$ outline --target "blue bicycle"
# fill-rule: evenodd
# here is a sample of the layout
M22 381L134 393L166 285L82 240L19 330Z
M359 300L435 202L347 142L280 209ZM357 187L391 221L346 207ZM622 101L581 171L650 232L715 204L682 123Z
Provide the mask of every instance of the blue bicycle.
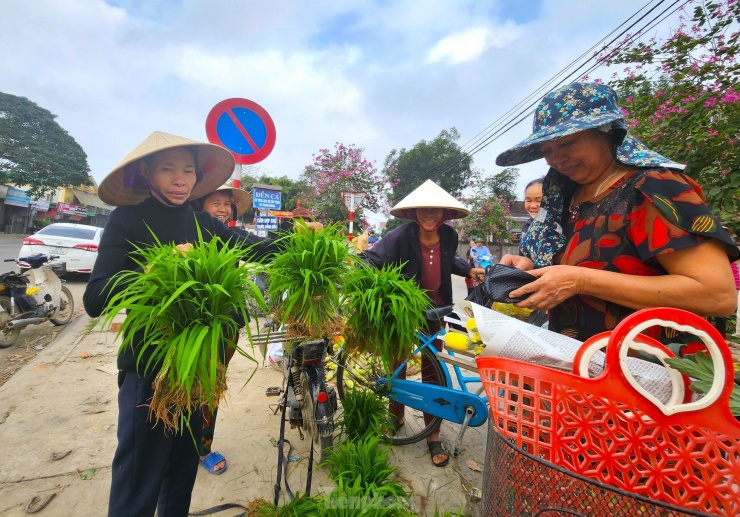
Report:
M472 392L467 385L481 383L475 362L469 357L456 355L453 351L438 351L432 343L446 333L444 329L431 334L418 332L419 345L412 356L401 363L388 378L380 365L373 359L350 353L344 348L333 358L337 364L337 389L339 397L343 400L350 383L373 390L378 395L405 406L404 425L399 428L394 436L386 436L387 441L395 445L406 445L418 442L431 434L440 424L442 419L462 425L453 452L457 457L466 428L482 426L487 420L489 412L487 398L481 386ZM439 322L452 313L452 306L428 310L424 317L431 323ZM422 382L420 365L422 358L436 377L436 384ZM425 422L424 413L434 416L429 423ZM465 375L462 370L475 372L475 375ZM398 377L406 370L406 379ZM450 366L454 375L450 375Z

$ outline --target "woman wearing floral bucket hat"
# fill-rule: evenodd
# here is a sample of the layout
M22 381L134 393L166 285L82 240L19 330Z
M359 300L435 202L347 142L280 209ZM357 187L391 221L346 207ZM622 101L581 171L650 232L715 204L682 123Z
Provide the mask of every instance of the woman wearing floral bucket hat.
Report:
M706 205L700 188L692 179L682 173L683 167L656 153L628 134L616 92L606 85L594 83L574 83L559 88L546 95L535 109L532 136L496 157L497 166L510 166L544 158L550 167L544 181L541 207L521 245L524 256L507 255L500 261L529 271L539 279L509 293L513 297L529 295L517 306L550 310L550 328L581 340L615 327L625 316L638 309L659 306L682 308L699 314L724 316L732 312L735 306L732 278L727 267L728 257L737 258L738 251Z
M245 237L204 212L195 213L188 209L189 201L214 191L227 180L236 166L231 153L218 146L160 132L154 132L122 160L100 184L99 195L104 202L118 207L111 214L99 246L98 256L84 295L84 306L90 317L99 317L104 311L108 299L123 287L110 281L119 272L138 269L134 254L136 247L172 243L184 250L200 238L209 240L217 236L225 242L254 245L252 249L261 258L275 251L273 243L253 236ZM118 444L113 461L108 515L154 515L155 509L159 516L187 516L199 462L196 444L201 440L202 419L200 409L191 414L189 429L181 432L166 430L161 421L153 422L149 415L148 403L153 394L152 384L160 366L148 363L152 346L139 353L144 336L136 334L133 347L127 347L118 354Z
M389 232L370 249L359 255L378 269L391 264L403 264L402 271L407 277L412 278L427 292L435 306L449 305L453 303L451 274L474 278L485 271L481 268L474 268L464 259L457 255L458 233L444 222L448 220L466 217L470 213L467 208L431 180L427 180L394 207L390 213L394 216L413 220ZM439 428L426 438L433 464L440 467L448 465L449 453L439 438ZM405 407L401 404L392 402L390 407L398 433L405 423ZM422 359L422 381L433 384L438 382L433 368ZM432 417L424 414L426 426L431 422ZM441 351L442 344L438 339L434 345ZM437 328L429 328L430 332L436 332Z

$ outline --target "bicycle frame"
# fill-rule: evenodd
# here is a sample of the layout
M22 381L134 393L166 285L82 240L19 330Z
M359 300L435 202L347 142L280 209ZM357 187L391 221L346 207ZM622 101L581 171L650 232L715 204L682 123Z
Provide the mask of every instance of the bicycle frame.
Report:
M467 388L468 383L481 383L480 376L464 376L459 366L453 365L453 369L459 388L453 387L453 379L447 367L442 368L448 387L440 386L401 379L397 377L409 361L405 360L393 373L389 382L388 378L381 378L376 381L376 389L384 391L387 398L413 408L455 423L462 424L467 420L470 426L477 427L485 423L488 416L487 397L473 393ZM420 353L421 349L428 348L438 360L440 354L433 345L434 340L445 334L445 329L434 334L428 335L416 333L422 343L413 354ZM474 411L474 415L468 416L466 406L471 406ZM449 356L454 356L453 352L448 352Z
M390 400L445 420L462 425L452 451L456 457L459 453L462 441L468 426L475 427L483 425L488 420L488 400L482 389L477 393L470 392L467 385L471 383L481 383L480 376L464 376L459 365L452 365L458 387L454 387L452 375L446 365L455 356L453 352L446 352L447 357L442 357L433 344L434 340L446 334L444 329L430 335L416 332L421 344L414 352L414 356L426 347L441 364L446 386L441 386L402 379L397 377L407 364L408 359L396 368L390 378L382 377L376 380L375 390Z

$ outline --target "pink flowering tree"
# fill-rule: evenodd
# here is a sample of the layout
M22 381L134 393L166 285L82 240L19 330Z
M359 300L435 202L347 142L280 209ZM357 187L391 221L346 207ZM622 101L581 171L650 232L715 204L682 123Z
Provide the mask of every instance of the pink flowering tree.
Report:
M512 200L516 198L513 189L519 175L517 168L507 168L496 175L484 176L483 170L473 169L471 184L472 193L461 200L471 211L467 218L456 220L454 224L458 231L462 240L468 240L473 237L480 237L487 241L488 236L492 236L493 242L508 242L511 238L511 229L510 208Z
M302 205L311 210L323 223L349 222L349 211L340 195L341 192L364 192L366 195L362 203L355 211L355 234L363 230L366 225L363 214L366 210L379 211L384 207L385 201L383 186L387 183L385 177L378 172L374 164L363 157L363 149L352 144L347 146L341 143L336 143L333 150L321 149L318 155L313 155L313 163L305 168L300 179L307 187L303 195Z
M738 83L740 44L738 25L740 18L740 0L706 0L691 2L680 19L680 23L665 40L634 34L601 55L601 59L608 65L624 64L623 72L614 74L610 83L619 93L631 133L665 156L687 165L687 173L703 186L710 208L740 236L740 118L740 87Z

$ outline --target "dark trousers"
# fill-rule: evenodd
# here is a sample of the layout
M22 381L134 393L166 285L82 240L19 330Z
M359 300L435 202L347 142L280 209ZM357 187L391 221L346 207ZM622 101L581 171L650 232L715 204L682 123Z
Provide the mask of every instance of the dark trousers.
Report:
M212 452L212 444L214 436L218 410L218 405L211 410L206 403L202 408L203 427L202 431L202 435L198 451L200 456L206 456ZM227 339L229 344L220 346L219 349L219 359L223 363L226 370L236 350L235 345L238 334L236 338L232 337Z
M118 443L112 466L112 483L109 504L109 517L134 516L154 516L155 508L159 517L187 517L192 491L196 478L199 462L197 446L201 439L202 421L201 411L197 411L190 417L190 427L177 434L165 430L160 422L154 426L149 417L149 402L153 394L152 378L143 378L132 372L120 372L119 377L119 390L118 399L119 413L117 434Z
M432 363L425 355L422 355L421 365L422 383L439 385L439 379ZM399 421L404 418L405 410L405 406L399 402L389 402L389 409L391 413ZM435 416L423 412L424 421L426 426L430 425ZM432 344L439 352L444 347L441 339L435 339ZM398 379L406 379L406 368L404 367L398 374ZM432 434L439 432L440 428L438 425ZM402 362L398 362L393 367L395 370ZM430 332L436 332L439 328L434 328Z

